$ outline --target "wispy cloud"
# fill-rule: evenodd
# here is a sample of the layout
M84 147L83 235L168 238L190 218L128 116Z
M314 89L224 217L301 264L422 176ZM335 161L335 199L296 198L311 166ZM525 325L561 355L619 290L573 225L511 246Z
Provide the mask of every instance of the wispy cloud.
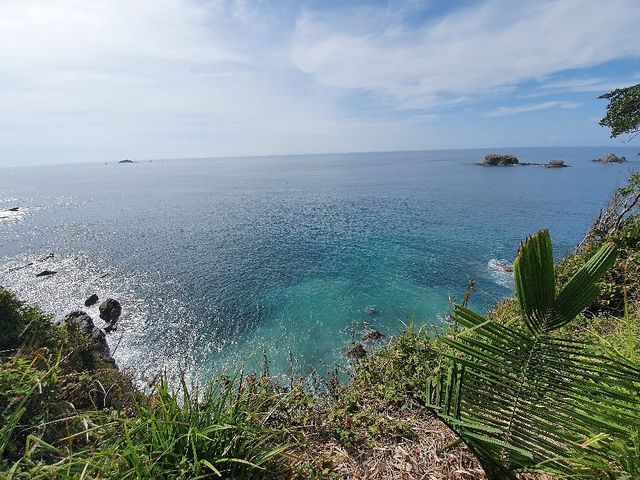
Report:
M569 102L550 101L546 102L510 107L499 107L491 111L485 113L485 116L491 118L508 116L523 113L545 110L556 108L567 109L573 109L581 107L583 103Z
M454 10L435 21L425 21L422 25L409 29L395 28L398 33L392 37L387 34L389 19L353 13L350 19L309 12L298 21L291 54L297 66L325 85L371 91L381 100L402 108L430 107L452 98L485 96L507 87L565 70L584 68L619 58L640 56L640 31L637 27L640 21L640 11L635 0L617 0L608 3L605 9L600 0L549 0L534 2L514 2L507 0L489 0ZM363 33L362 22L367 22L368 26Z
M637 82L640 80L640 75L634 75L619 79L609 79L597 77L584 78L584 77L561 80L557 80L545 82L542 86L543 89L565 92L586 92L605 93L614 89L624 87Z

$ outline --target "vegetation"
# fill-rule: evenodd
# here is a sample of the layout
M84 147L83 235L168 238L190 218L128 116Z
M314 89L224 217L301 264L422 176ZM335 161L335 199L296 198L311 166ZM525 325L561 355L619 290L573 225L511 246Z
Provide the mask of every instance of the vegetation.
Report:
M615 261L615 246L607 241L558 292L549 232L542 231L527 240L521 247L514 265L517 298L525 328L518 330L493 322L461 306L454 307L453 321L465 328L443 340L452 350L446 354L450 359L449 367L441 381L430 387L431 404L436 411L466 442L478 457L489 479L515 478L513 471L536 467L544 462L544 469L565 473L575 473L575 469L562 460L575 448L595 438L601 443L624 442L640 429L640 397L636 391L640 383L640 369L613 355L605 356L597 352L589 342L555 334L559 329L570 322L595 299L598 293L596 283ZM640 465L640 456L632 460Z
M141 393L128 377L95 355L87 339L70 325L54 326L48 317L33 308L25 306L3 289L0 293L0 308L3 314L6 339L22 339L11 352L3 356L0 372L0 477L33 479L40 478L257 478L272 459L285 451L289 446L283 441L286 429L275 431L266 425L267 416L245 381L220 381L204 391L190 390L184 381L176 392L162 378L151 396Z
M640 83L629 87L616 89L599 97L601 99L605 99L609 101L606 114L600 121L600 125L610 128L612 138L625 134L630 134L632 138L640 133Z

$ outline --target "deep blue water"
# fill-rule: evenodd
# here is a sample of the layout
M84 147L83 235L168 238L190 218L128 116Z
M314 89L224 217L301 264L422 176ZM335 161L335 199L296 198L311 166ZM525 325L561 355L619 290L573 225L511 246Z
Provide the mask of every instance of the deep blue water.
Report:
M512 260L520 240L541 228L551 229L557 256L565 255L580 239L614 188L621 185L638 164L603 165L590 162L610 149L594 148L546 148L542 149L509 149L524 162L546 162L554 157L564 159L572 168L550 169L536 167L490 168L474 166L489 150L463 150L140 162L128 165L94 163L40 167L0 168L0 209L21 206L28 214L0 224L0 282L59 317L81 305L91 292L120 299L125 310L118 330L109 340L119 362L143 375L164 367L214 372L240 361L259 368L266 349L275 371L286 371L290 357L299 373L344 362L343 349L370 325L389 336L399 331L412 319L421 324L439 324L451 297L460 299L471 275L478 280L472 305L483 310L511 292L511 278L491 267L495 259ZM35 279L34 274L46 268L59 272L53 277ZM634 159L638 150L617 147L614 152ZM88 310L97 319L96 307ZM377 315L366 313L373 306Z

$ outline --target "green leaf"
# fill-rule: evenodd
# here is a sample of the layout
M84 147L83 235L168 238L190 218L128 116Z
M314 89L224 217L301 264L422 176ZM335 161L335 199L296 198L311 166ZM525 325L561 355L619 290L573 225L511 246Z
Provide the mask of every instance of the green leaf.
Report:
M544 331L548 315L555 299L555 273L553 259L553 253L550 236L548 230L543 230L530 237L521 245L517 256L514 262L514 272L516 291L523 319L531 332L536 336Z
M591 305L597 296L599 291L596 284L600 279L615 263L617 256L616 245L610 242L602 246L594 255L568 282L555 300L547 327L548 331L558 328L570 322L582 311Z

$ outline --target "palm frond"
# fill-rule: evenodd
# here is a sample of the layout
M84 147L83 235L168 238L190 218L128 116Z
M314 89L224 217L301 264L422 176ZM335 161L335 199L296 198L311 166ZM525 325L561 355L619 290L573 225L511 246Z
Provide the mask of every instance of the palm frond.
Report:
M555 277L550 235L542 230L521 245L515 264L516 291L527 330L523 331L496 323L460 305L453 306L452 319L461 329L443 340L448 347L448 369L428 387L428 405L462 438L478 457L490 479L512 479L514 471L528 469L544 464L544 469L568 473L570 453L578 449L586 455L593 455L608 463L603 444L624 442L640 429L640 369L622 359L596 354L588 342L559 337L554 331L574 319L577 314L592 302L597 290L595 284L615 260L615 245L605 244L567 284L556 298ZM588 442L596 437L599 442Z
M536 334L543 331L548 314L555 298L555 275L553 259L553 253L550 236L548 230L542 230L529 238L520 246L518 254L514 263L514 275L517 295L519 302L523 319L531 332Z

